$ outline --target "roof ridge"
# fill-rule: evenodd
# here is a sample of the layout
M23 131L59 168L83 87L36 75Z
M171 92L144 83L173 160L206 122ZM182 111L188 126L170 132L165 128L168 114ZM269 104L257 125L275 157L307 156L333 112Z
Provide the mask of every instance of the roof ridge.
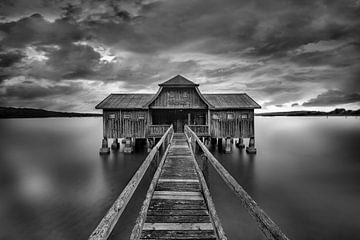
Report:
M176 75L168 80L159 84L159 86L199 86L199 84L197 84L186 78L181 75Z

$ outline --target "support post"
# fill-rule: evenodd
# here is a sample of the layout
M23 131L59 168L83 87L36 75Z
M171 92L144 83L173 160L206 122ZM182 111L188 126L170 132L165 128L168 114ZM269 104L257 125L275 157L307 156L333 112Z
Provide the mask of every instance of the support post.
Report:
M109 154L110 152L110 148L108 146L108 141L106 137L104 137L102 141L102 147L101 147L99 152L101 156L102 155Z
M231 139L232 138L228 137L225 139L225 147L224 152L226 153L230 153L232 152L232 148Z
M244 148L245 146L244 142L242 137L241 136L238 140L237 144L235 145L239 148Z
M125 146L124 149L124 153L132 153L134 149L133 148L132 138L126 138Z
M219 148L223 149L223 138L218 138L217 144L218 142L218 148L221 149Z
M147 143L147 152L150 152L153 147L152 139L151 138L147 138L146 145Z
M250 154L255 154L256 152L255 143L255 139L254 137L250 137L249 142L249 144L247 148L246 147L246 152Z
M115 138L114 137L113 142L111 146L111 150L112 149L114 150L119 149L120 145L117 138Z

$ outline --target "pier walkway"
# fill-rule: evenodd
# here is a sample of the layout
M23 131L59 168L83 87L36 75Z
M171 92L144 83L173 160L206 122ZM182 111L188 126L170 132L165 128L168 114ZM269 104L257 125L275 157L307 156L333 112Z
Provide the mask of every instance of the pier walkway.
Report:
M216 235L206 201L204 197L200 180L195 167L195 160L193 156L184 134L175 134L171 143L169 151L163 164L159 178L157 182L149 204L144 225L140 234L140 239L167 239L171 238L182 239L217 239Z
M130 240L141 239L214 239L227 240L218 216L203 174L203 170L208 169L208 161L237 197L240 198L242 204L255 221L267 240L289 240L278 227L265 213L209 151L197 136L189 127L185 125L185 133L174 133L172 125L152 150L96 228L90 236L88 240L105 240L109 238L113 229L149 166L155 162L157 167L131 235ZM196 150L202 155L199 161L195 156Z

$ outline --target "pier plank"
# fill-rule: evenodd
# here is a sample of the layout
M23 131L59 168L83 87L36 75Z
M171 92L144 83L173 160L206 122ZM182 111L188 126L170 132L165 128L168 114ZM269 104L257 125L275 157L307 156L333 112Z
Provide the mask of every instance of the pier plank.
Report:
M184 134L175 134L164 163L161 170L160 176L157 182L149 204L144 225L143 223L140 239L217 239L217 237L206 201L202 192L202 185L195 167L193 156Z

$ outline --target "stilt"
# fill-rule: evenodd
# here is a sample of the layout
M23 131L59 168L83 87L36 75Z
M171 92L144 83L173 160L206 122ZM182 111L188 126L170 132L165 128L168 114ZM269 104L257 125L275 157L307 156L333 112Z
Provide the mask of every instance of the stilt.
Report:
M243 143L243 138L239 138L239 139L236 145L238 148L244 148L245 146L244 141Z
M150 138L148 138L147 141L147 152L150 152L152 149L154 145L154 143L152 139Z
M111 146L111 150L112 149L114 150L119 149L120 145L117 138L115 138L114 137L113 142Z
M110 148L108 146L108 141L106 137L104 137L102 141L102 147L100 149L99 153L102 155L109 154L110 152Z
M132 138L126 138L125 146L124 149L124 153L132 153L134 149L133 146Z
M218 147L219 149L223 149L223 138L218 138L218 142L217 140Z
M224 152L227 153L231 153L232 151L231 137L230 139L229 137L225 139L225 145Z
M255 154L256 152L255 143L255 139L254 137L250 137L249 142L249 144L247 148L246 147L246 152L251 154Z

